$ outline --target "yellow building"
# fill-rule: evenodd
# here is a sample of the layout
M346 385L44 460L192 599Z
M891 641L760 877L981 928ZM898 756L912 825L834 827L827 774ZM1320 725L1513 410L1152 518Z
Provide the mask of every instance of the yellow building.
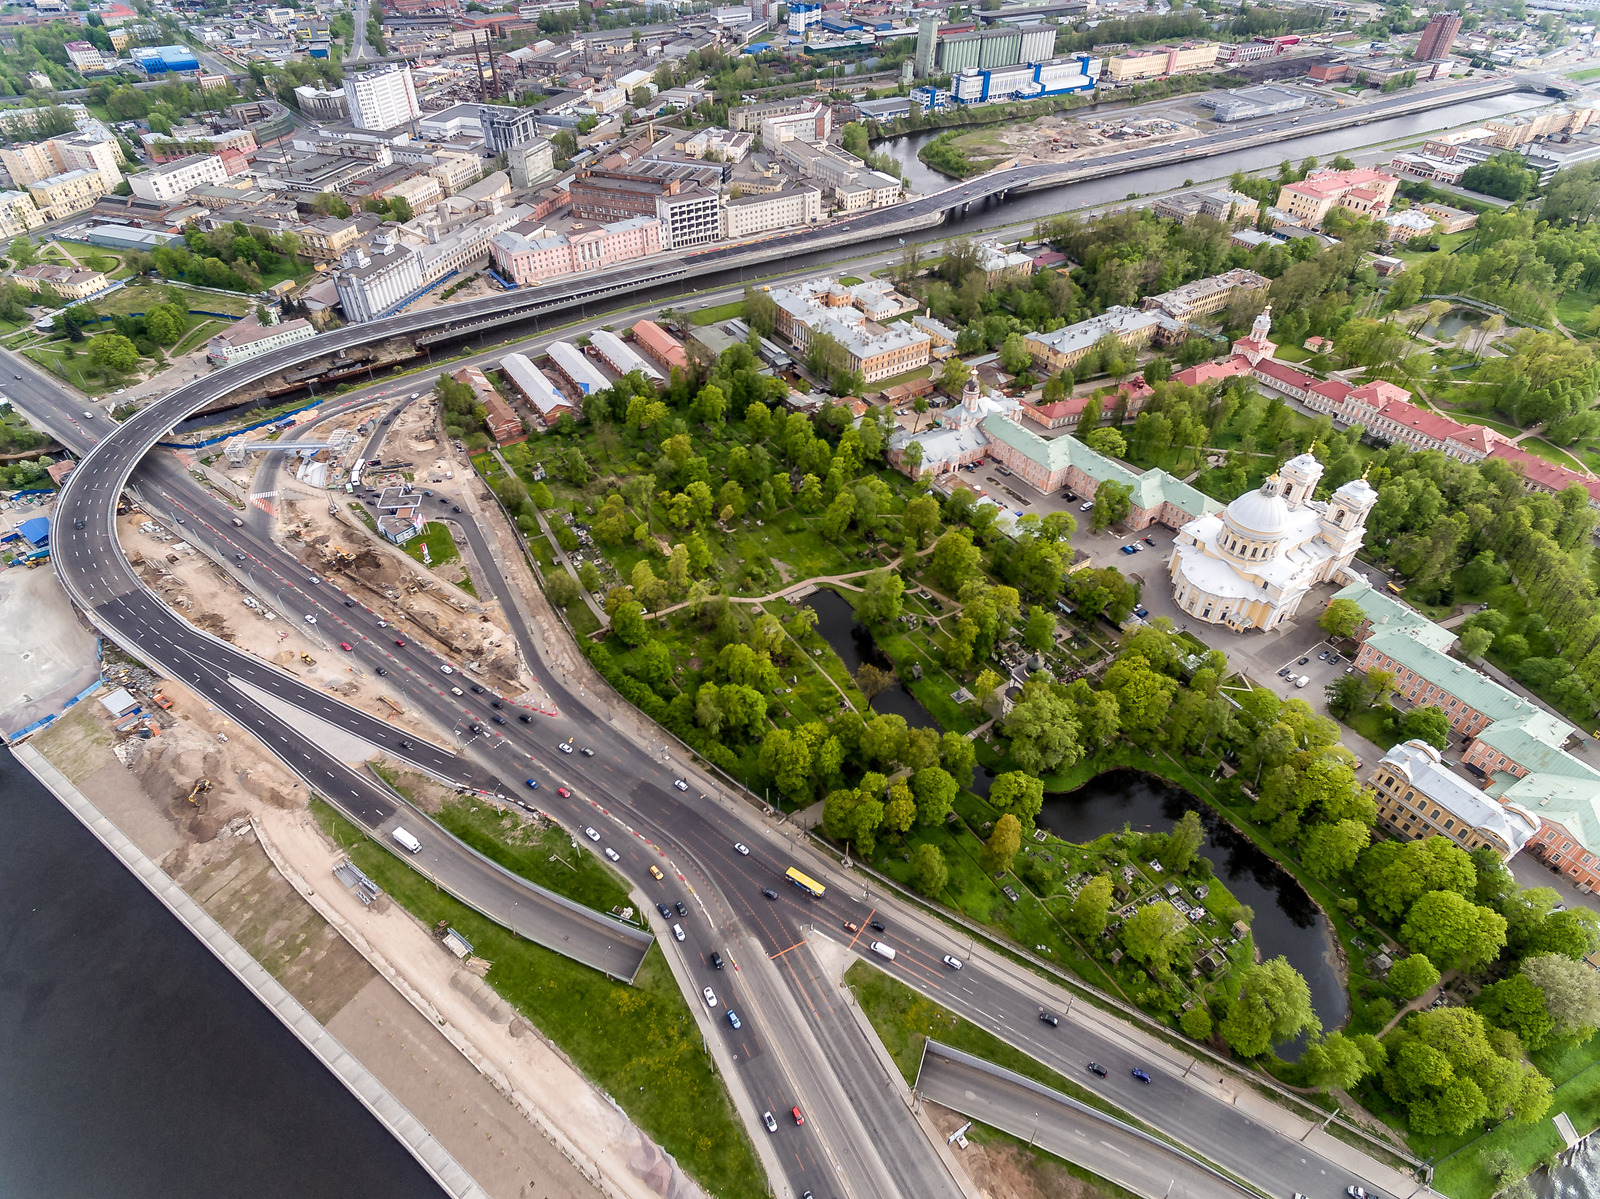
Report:
M1114 82L1119 83L1212 69L1216 65L1218 46L1214 43L1184 43L1176 47L1159 47L1111 57L1106 61L1106 76Z
M1312 170L1301 182L1284 185L1280 190L1276 207L1291 214L1302 227L1318 229L1332 208L1341 207L1363 216L1376 218L1387 214L1399 182L1397 177L1369 168L1342 171L1327 169Z
M88 211L108 190L101 172L91 169L77 169L28 185L28 191L35 205L47 220L54 221Z
M104 290L108 284L103 272L88 270L76 270L53 264L38 264L15 271L11 277L13 281L31 291L36 292L49 288L66 300L80 300Z
M1499 148L1512 149L1542 137L1579 133L1595 120L1597 109L1589 105L1560 105L1521 116L1509 116L1492 119L1485 122L1490 142Z
M45 218L38 210L27 193L13 190L0 191L0 234L7 239L30 232L45 223Z
M385 189L382 194L388 198L399 198L405 200L415 215L430 211L444 198L439 181L430 174L414 176Z
M24 143L17 145L0 147L0 161L16 187L26 187L60 173L61 167L50 151L48 143Z

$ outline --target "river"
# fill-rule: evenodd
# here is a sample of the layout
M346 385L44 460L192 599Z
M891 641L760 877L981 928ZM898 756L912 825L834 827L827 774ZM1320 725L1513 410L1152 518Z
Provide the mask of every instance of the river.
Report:
M214 1199L219 1196L293 1195L300 1199L380 1195L388 1199L438 1199L442 1192L410 1155L244 986L7 752L0 757L0 1056L0 1196L116 1196L120 1199Z
M822 588L804 601L818 615L817 631L835 651L853 677L864 662L886 670L893 670L893 664L876 645L869 631L855 619L852 606L836 592ZM871 699L871 706L875 712L899 715L912 727L940 728L936 721L902 682Z
M1166 832L1188 809L1199 813L1207 836L1200 852L1237 900L1253 908L1252 935L1262 960L1283 956L1306 978L1314 1010L1326 1030L1341 1027L1348 1011L1348 993L1337 960L1335 940L1325 918L1298 883L1281 866L1189 792L1150 775L1130 770L1117 770L1100 775L1075 792L1047 795L1037 823L1067 841L1081 844L1122 829L1125 823L1138 832ZM1296 1043L1278 1047L1279 1054L1292 1061L1304 1048Z
M1224 153L1182 164L1146 169L1017 197L995 210L980 208L969 218L942 227L954 234L970 234L994 224L997 211L1008 223L1047 218L1068 210L1117 202L1132 193L1143 195L1157 194L1182 187L1185 180L1223 179L1238 170L1250 172L1275 169L1285 158L1297 163L1312 155L1325 163L1341 153L1353 153L1356 148L1430 133L1554 103L1549 97L1519 92L1453 105L1426 112L1292 138L1261 147ZM875 144L873 150L893 157L901 165L910 190L924 193L942 190L955 182L921 163L916 153L942 130L909 134ZM1075 114L1086 119L1094 116L1093 110L1080 110Z

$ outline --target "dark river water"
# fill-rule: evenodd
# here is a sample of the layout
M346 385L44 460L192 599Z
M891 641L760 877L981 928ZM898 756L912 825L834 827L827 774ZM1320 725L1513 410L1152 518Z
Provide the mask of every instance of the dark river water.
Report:
M1296 163L1311 155L1323 162L1364 145L1372 145L1407 137L1423 137L1441 130L1554 103L1550 98L1529 93L1513 93L1415 114L1296 137L1252 149L1240 150L1164 167L1156 167L1018 197L999 210L1006 221L1023 221L1048 217L1062 211L1123 200L1129 193L1156 194L1184 186L1184 180L1224 179L1237 170L1249 172L1273 169L1286 158ZM910 189L922 193L940 191L956 182L924 165L916 156L919 150L942 131L926 131L876 143L872 150L892 156L902 167ZM984 208L966 222L945 226L953 235L993 223L995 216ZM1093 111L1080 111L1080 120L1094 117Z
M234 976L16 761L0 751L0 1176L4 1199L233 1199L260 1196L339 1199L437 1199L443 1193L408 1153Z
M1082 844L1126 825L1139 832L1167 832L1187 809L1198 812L1207 835L1200 852L1237 900L1253 908L1252 932L1262 960L1283 956L1306 978L1314 1010L1328 1031L1343 1024L1349 1000L1336 960L1334 937L1324 917L1292 876L1195 796L1156 777L1127 769L1102 774L1075 792L1048 794L1037 823L1065 840ZM1301 1046L1281 1046L1280 1055L1293 1060Z
M834 591L823 589L814 594L805 601L818 615L817 630L837 653L853 676L864 662L884 669L892 669L892 663L876 645L869 631L855 620L852 606ZM871 705L875 712L901 715L910 727L939 728L938 724L904 684L899 684L873 697Z

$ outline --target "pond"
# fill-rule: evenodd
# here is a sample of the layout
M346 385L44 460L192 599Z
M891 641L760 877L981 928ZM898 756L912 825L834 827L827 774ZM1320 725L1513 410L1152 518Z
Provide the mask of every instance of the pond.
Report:
M876 644L867 628L855 619L852 606L837 593L823 588L804 601L818 615L817 631L835 651L853 677L864 662L883 669L893 670L893 664ZM902 716L910 727L941 728L934 719L904 684L900 683L874 697L870 703L875 712Z
M1263 960L1283 955L1307 980L1314 1011L1327 1031L1342 1026L1348 1010L1348 997L1333 934L1324 916L1292 876L1194 795L1161 779L1132 770L1116 770L1100 775L1075 792L1047 794L1037 824L1067 841L1082 844L1129 826L1137 832L1166 832L1188 809L1199 813L1207 836L1199 852L1237 900L1253 908L1253 941ZM1294 1061L1304 1049L1301 1043L1278 1046L1280 1056Z
M1425 335L1438 341L1449 342L1456 338L1464 329L1477 329L1484 321L1484 315L1469 309L1453 309L1437 322L1425 327L1422 331Z

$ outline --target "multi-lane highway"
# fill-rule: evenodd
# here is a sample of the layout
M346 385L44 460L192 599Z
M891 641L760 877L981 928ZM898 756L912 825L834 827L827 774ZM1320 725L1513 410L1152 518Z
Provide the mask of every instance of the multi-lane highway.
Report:
M845 877L811 864L830 884L822 900L810 900L780 880L796 856L784 840L649 741L632 737L636 716L589 700L546 664L542 640L524 636L523 649L560 715L518 712L503 699L464 688L457 697L443 661L413 643L394 645L393 625L321 579L202 492L163 455L136 478L145 507L272 592L285 619L313 615L326 636L350 643L357 670L387 670L416 709L462 732L459 753L429 745L399 746L393 728L203 634L167 610L132 575L111 530L117 494L153 444L179 419L250 379L306 357L305 347L292 347L194 382L114 428L70 415L84 404L35 374L10 386L22 408L47 412L46 425L76 446L102 436L68 480L57 509L54 537L57 568L70 592L111 637L192 685L255 732L316 787L329 789L381 836L393 803L318 748L304 721L284 717L286 704L444 777L531 797L523 779L539 779L538 803L576 831L589 827L618 854L617 866L651 901L689 906L682 952L719 1000L713 1013L739 1069L733 1089L745 1108L782 1114L798 1104L809 1116L803 1128L785 1122L770 1141L784 1185L794 1195L954 1195L955 1187L908 1114L893 1100L806 934L836 938L858 954L864 947L843 926L878 919L899 956L887 969L945 1005L1066 1073L1091 1057L1121 1066L1139 1041L1096 1022L1069 1018L1057 1029L1037 1022L1038 1007L1064 1005L1056 988L994 962L951 971L941 959L954 950L948 932L897 904L865 903ZM1263 1138L1281 1135L1214 1087L1183 1079L1185 1065L1171 1054L1145 1061L1156 1083L1115 1098L1140 1115L1273 1192L1333 1199L1348 1177L1381 1194L1394 1177L1374 1164L1352 1177L1325 1154L1280 1141L1283 1153L1262 1154ZM505 879L436 831L422 855L456 893L503 919ZM405 332L476 309L461 305L329 335L317 347ZM597 749L593 758L559 750L561 742ZM736 1032L722 1014L731 1002L744 1020ZM724 956L726 970L710 968L712 951ZM652 864L667 874L659 883L646 873Z

